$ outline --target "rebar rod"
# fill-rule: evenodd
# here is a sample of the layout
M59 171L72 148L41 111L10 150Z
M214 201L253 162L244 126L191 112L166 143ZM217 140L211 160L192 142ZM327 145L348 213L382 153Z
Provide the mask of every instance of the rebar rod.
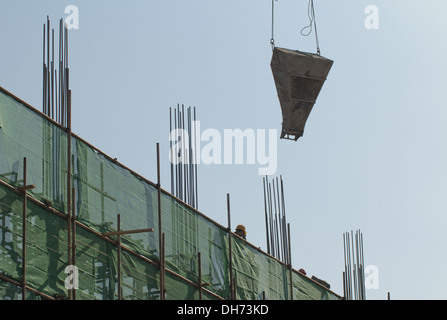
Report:
M269 231L268 220L267 206L266 191L266 183L265 178L263 178L263 182L264 200L265 217L266 235L266 239L267 251L270 255Z
M197 124L196 111L196 107L194 107L194 156L195 162L194 160L195 173L194 171L195 179L195 208L198 209L198 179L197 175L198 163L198 157L197 153L200 152L200 147L198 150L197 145L197 134L201 135L200 134L200 132L197 132ZM199 138L199 144L200 142L200 136Z
M71 214L72 224L71 224L73 229L72 232L72 265L76 267L76 248L77 250L76 241L76 225L77 227L76 220L76 200L75 202L76 196L76 189L72 187L72 195L71 193L72 199L72 207ZM72 296L75 301L76 299L76 289L74 286L72 290L73 291Z
M235 300L234 299L233 291L234 287L232 280L233 278L232 255L232 241L231 222L230 201L230 195L231 194L227 193L227 210L228 226L227 230L228 234L229 248L229 274L230 284L231 300Z

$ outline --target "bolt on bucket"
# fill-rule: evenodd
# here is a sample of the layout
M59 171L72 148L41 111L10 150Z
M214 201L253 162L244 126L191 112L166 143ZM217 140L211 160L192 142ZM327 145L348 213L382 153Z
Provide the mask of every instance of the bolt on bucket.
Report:
M281 107L283 121L280 139L285 139L296 140L303 135L306 122L334 62L317 54L315 54L275 47L272 54L271 67Z

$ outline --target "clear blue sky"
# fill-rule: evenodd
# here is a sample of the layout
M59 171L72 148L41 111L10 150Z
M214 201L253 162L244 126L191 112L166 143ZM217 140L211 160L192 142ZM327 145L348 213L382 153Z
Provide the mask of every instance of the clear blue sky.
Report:
M385 299L388 291L393 299L447 299L446 211L447 207L447 95L445 75L447 64L445 1L386 0L314 0L322 55L334 60L334 65L307 123L304 136L297 141L278 140L278 174L284 178L287 217L292 227L292 265L329 282L335 292L342 294L343 248L343 232L360 229L364 237L365 263L379 268L379 290L367 290L368 299ZM281 112L270 68L271 0L258 0L68 1L2 0L0 4L0 85L37 108L41 108L42 68L42 27L48 14L53 24L65 16L65 6L73 4L79 7L80 29L70 31L70 77L73 94L73 131L122 163L151 180L156 181L156 143L161 142L163 187L169 191L169 109L178 103L196 107L202 128L229 129L281 129ZM266 250L262 177L257 174L258 165L228 165L200 165L199 170L199 210L214 220L226 226L226 193L231 193L232 224L244 224L248 230L248 240ZM307 24L307 0L278 0L276 7L276 45L315 53L314 36L302 37L299 30ZM367 30L364 26L366 5L377 5L379 12L379 30Z

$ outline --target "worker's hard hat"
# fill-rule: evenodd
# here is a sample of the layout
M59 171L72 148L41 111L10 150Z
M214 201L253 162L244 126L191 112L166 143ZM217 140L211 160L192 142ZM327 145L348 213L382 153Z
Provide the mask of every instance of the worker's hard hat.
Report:
M236 230L243 231L246 235L246 231L245 226L241 225L238 225L236 228Z

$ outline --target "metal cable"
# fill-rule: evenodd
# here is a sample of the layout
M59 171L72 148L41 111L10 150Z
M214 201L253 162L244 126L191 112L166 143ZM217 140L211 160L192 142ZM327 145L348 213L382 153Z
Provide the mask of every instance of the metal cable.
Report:
M270 43L272 47L272 51L273 50L275 46L274 33L274 2L278 0L272 0L272 15L271 32L271 36Z
M309 24L303 28L302 29L300 33L304 36L309 36L312 32L312 28L316 29L315 30L316 44L317 50L317 54L320 55L320 50L318 34L317 29L315 14L314 5L313 0L309 0L308 6L308 10ZM306 33L302 32L306 29L309 29L309 32Z

